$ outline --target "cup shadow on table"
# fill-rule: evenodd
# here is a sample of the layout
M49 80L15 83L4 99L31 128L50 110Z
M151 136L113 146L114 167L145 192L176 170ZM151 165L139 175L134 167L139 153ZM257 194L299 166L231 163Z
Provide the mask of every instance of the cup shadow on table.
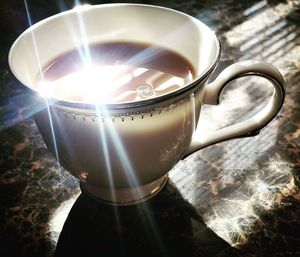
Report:
M66 220L58 241L54 257L71 255L94 256L187 256L214 256L219 252L229 247L227 243L206 226L201 219L194 207L184 200L176 187L169 182L166 187L157 195L150 200L140 204L129 206L115 206L103 204L92 199L83 193L78 198L75 202Z

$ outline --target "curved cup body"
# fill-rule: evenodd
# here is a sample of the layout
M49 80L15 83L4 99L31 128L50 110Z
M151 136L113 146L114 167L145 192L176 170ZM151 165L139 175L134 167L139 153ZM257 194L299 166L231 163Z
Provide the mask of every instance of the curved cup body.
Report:
M185 154L190 144L195 125L195 112L200 114L200 90L195 93L190 93L182 98L167 101L152 107L140 108L119 111L115 110L86 110L54 105L50 106L51 120L46 109L38 113L34 117L40 132L47 146L53 153L58 155L58 159L62 166L84 182L94 186L108 187L112 185L117 188L130 187L147 184L165 175Z

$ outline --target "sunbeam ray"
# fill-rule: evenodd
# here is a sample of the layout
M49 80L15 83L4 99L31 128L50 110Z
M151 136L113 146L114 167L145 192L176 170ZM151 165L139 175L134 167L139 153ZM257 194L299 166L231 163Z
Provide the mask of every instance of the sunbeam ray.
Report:
M50 99L46 98L45 99L46 105L49 122L52 135L53 144L54 146L54 154L56 158L57 162L58 171L60 171L61 167L59 161L59 157L58 152L56 138L53 123L51 112L51 109L50 104L52 103L49 103ZM39 73L41 77L42 81L44 79L42 70L42 66L40 60L39 53L36 40L35 39L34 31L32 29L31 31L31 35L33 43L36 59L38 65ZM27 0L24 0L24 3L26 11L28 21L30 26L32 26L32 22L30 14L29 6L28 5Z
M79 52L82 58L84 65L88 67L92 65L92 58L90 52L88 38L87 36L83 18L81 12L84 8L81 8L86 6L81 4L79 0L75 0L75 6L74 11L75 9L78 19L79 26L80 32L80 39L83 49L83 53Z
M123 170L124 171L126 175L127 181L132 188L136 188L137 190L137 195L141 195L141 194L138 189L138 187L140 184L137 179L135 174L134 169L128 156L124 145L114 126L113 122L110 118L105 120L105 124L107 127L107 131L108 135L107 135L111 140L116 151L118 155L113 158L119 158L121 162ZM109 118L109 111L104 105L98 104L94 106L96 106L96 110L98 114L99 117L104 116L108 116ZM101 125L99 130L103 129L103 125ZM99 134L103 133L100 130ZM105 142L101 142L102 145ZM102 122L100 119L99 123ZM105 136L102 137L106 137L106 134Z
M112 201L115 202L117 201L115 191L115 185L112 174L113 172L111 165L112 160L113 161L110 155L108 148L108 144L104 126L102 120L100 119L98 119L99 131L99 137L98 139L102 149L104 156L105 161L105 165L107 172L108 177L110 185L110 189L111 197ZM115 216L116 224L120 225L118 210L117 206L113 206L114 216Z

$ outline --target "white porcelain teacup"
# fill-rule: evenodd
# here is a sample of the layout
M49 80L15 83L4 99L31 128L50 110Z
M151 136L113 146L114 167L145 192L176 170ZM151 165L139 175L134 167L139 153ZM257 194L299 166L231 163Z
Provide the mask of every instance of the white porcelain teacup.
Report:
M238 62L225 69L212 83L208 84L208 79L219 61L221 49L218 39L212 30L198 20L181 12L161 7L137 4L106 4L108 5L85 6L58 14L41 21L26 30L14 43L9 54L9 64L12 72L18 80L33 92L37 92L36 81L40 68L56 57L82 44L83 39L89 43L125 40L159 45L179 53L191 62L196 72L196 76L194 80L181 89L159 97L129 103L98 105L60 99L46 99L48 107L33 116L47 146L54 154L63 167L80 180L83 191L100 200L117 204L131 204L148 198L159 192L166 182L168 172L184 157L206 146L230 139L255 135L274 118L283 104L285 92L284 80L276 68L267 63L251 61ZM255 75L263 77L272 82L274 92L269 102L259 113L244 121L213 132L209 136L194 135L202 104L218 104L220 92L230 81L245 75ZM84 39L81 33L84 25Z

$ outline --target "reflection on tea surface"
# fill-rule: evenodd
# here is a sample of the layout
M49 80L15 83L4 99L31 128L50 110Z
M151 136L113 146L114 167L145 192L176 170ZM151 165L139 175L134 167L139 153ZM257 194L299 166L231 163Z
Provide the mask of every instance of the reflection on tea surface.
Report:
M109 42L90 45L87 50L81 49L75 49L60 56L48 64L39 77L38 89L43 95L72 101L92 103L114 103L131 102L163 95L181 88L193 79L194 70L191 64L182 56L168 49L156 46L139 43L127 42Z

